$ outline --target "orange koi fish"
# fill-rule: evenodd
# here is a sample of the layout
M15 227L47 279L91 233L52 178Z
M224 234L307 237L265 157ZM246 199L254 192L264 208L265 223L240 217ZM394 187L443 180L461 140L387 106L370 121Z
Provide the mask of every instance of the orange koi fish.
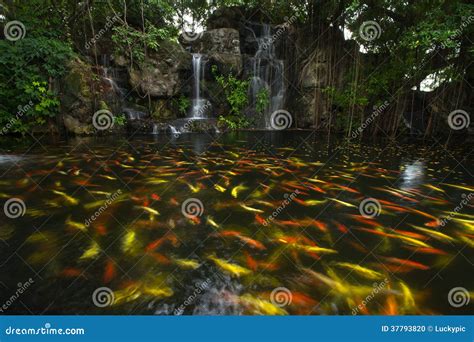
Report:
M62 271L61 271L60 275L66 277L78 277L82 276L85 277L82 270L81 269L73 268L66 268Z
M430 267L426 265L413 261L405 259L401 259L393 257L381 257L385 260L390 263L413 268L413 269L428 270Z
M116 271L115 264L112 259L108 259L106 263L106 264L103 277L103 282L105 283L109 283L116 275Z

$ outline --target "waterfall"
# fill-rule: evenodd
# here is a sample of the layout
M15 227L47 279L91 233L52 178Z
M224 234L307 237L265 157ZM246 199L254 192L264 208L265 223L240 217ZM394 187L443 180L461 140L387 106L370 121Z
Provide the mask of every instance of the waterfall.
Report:
M193 94L191 111L189 112L188 117L190 119L201 119L206 117L205 115L207 110L208 102L206 99L201 99L201 81L204 75L203 65L202 60L202 55L196 53L192 55L193 57L192 61L193 73Z
M262 89L266 89L268 95L269 103L263 114L264 124L266 129L272 129L270 118L272 113L277 110L283 109L285 98L284 69L284 61L276 58L274 39L271 26L267 24L263 24L260 35L255 35L258 46L258 49L255 55L251 60L252 64L251 94L251 100L254 107L256 106L258 95Z
M122 99L124 97L125 93L124 89L121 88L117 83L113 74L111 75L109 75L109 67L104 67L102 68L103 72L103 79L108 82L113 91Z

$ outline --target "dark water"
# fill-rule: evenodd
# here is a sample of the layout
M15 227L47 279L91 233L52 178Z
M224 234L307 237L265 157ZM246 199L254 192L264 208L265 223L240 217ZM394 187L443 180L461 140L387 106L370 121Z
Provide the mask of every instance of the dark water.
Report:
M473 171L472 146L455 144L448 149L437 143L383 141L379 143L350 144L342 140L318 138L315 133L242 133L218 136L196 135L173 137L137 138L77 139L66 142L2 141L0 156L0 200L5 209L0 219L0 304L7 303L1 310L7 314L342 314L472 314L474 248Z

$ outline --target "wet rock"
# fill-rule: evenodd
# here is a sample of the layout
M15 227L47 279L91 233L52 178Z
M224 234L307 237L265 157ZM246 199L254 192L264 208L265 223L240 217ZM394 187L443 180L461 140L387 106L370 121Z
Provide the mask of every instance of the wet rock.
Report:
M170 42L163 42L159 53L151 53L144 62L140 63L138 67L131 68L129 72L131 85L137 92L154 97L169 97L177 95L186 79L182 77L182 72L191 69L191 54L185 51L179 44Z

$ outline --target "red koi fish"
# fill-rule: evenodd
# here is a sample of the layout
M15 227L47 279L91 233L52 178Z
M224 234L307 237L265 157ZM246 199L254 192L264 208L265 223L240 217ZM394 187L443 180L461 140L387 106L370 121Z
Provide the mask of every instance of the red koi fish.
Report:
M103 281L104 283L108 283L114 279L116 275L116 269L115 264L112 259L108 259L106 263L106 264L103 277Z

